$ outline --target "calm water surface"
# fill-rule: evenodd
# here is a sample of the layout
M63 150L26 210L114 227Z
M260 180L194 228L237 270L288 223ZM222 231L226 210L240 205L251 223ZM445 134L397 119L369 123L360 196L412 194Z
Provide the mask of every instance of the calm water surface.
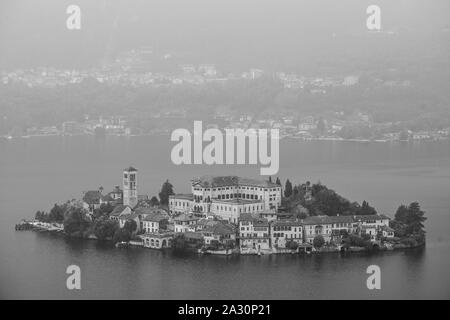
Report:
M109 137L105 140L97 140L91 137L13 139L0 142L0 298L75 298L190 299L233 299L248 298L261 299L362 298L366 299L393 298L450 298L450 281L447 274L450 269L450 144L446 142L433 142L410 144L282 141L280 148L280 177L283 182L287 178L297 183L309 180L322 182L351 200L358 201L366 200L380 212L392 216L399 204L419 201L429 218L426 224L428 244L425 250L367 255L264 256L216 257L181 256L147 249L118 250L109 245L91 241L68 240L54 235L14 231L14 224L22 218L31 218L38 209L49 210L53 203L80 197L83 190L95 189L102 185L107 191L121 182L121 170L131 164L139 169L139 193L156 195L163 181L168 178L174 185L177 192L189 192L189 179L204 174L233 174L257 178L259 168L238 166L192 166L178 167L171 164L169 137L139 137L131 138ZM82 290L75 292L65 289L66 267L71 264L80 265L82 272ZM382 273L382 290L374 292L366 288L366 267L372 264L380 265Z

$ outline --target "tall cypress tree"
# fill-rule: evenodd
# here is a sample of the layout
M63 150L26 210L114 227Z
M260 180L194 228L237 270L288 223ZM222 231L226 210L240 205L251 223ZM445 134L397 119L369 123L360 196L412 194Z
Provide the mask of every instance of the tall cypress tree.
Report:
M169 201L169 196L174 194L173 187L173 185L168 181L170 180L165 180L167 181L163 183L161 190L159 193L160 203L162 205L168 205Z
M289 180L288 178L285 185L285 187L284 194L286 198L290 197L291 196L293 191L292 184Z

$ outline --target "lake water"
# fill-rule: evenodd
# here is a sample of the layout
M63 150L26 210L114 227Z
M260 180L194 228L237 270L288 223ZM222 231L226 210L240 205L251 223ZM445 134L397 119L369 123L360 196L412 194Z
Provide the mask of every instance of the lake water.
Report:
M450 142L403 143L363 143L347 142L282 140L280 147L280 168L279 175L283 182L288 178L295 183L320 181L354 202L366 200L381 213L393 216L398 205L419 201L428 216L426 250L384 253L373 255L359 254L344 256L337 254L306 256L251 256L223 257L190 255L185 256L139 248L122 250L94 241L67 240L59 236L32 232L14 232L14 224L24 218L31 218L37 210L49 210L54 203L80 197L83 190L95 189L101 186L108 190L121 183L122 169L130 165L139 168L138 187L140 194L156 195L163 181L169 179L173 184L176 192L189 192L191 178L205 174L232 174L256 178L259 172L258 166L176 166L171 163L169 137L111 137L101 140L90 137L46 137L0 141L0 298L65 298L192 299L269 299L384 298L391 299L412 298L450 298L450 281L447 273L450 269ZM80 265L82 274L82 290L67 291L65 270L71 264ZM366 268L373 263L381 267L381 290L368 290L366 286Z

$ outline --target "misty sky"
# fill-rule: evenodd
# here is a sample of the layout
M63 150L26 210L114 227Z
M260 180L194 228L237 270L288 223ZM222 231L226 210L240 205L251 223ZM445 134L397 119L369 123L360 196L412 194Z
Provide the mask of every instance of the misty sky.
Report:
M332 59L339 56L358 56L396 48L394 54L408 54L417 49L423 50L431 40L439 44L436 50L449 52L449 30L442 39L445 28L449 28L450 1L446 0L285 0L262 1L257 0L71 0L0 0L0 67L5 69L43 65L66 66L88 66L98 64L102 59L114 57L118 52L143 45L150 46L159 52L176 52L192 62L209 62L229 65L244 66L253 64L278 68L294 68L300 65L307 65L310 59ZM403 38L388 42L371 43L371 34L365 29L366 9L369 4L378 4L382 11L382 29L398 32ZM82 12L82 31L70 31L66 29L66 7L71 4L80 5Z

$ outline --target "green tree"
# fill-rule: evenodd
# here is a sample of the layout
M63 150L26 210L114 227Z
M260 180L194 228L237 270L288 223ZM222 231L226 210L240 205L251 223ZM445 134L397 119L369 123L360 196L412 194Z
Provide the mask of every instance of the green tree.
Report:
M376 208L371 207L368 202L364 200L362 204L357 213L360 215L376 215L377 213L378 212L374 209Z
M281 186L281 179L280 181L279 177L277 177L276 182L277 185Z
M64 221L64 213L66 209L67 208L63 205L54 204L53 208L51 209L49 213L48 220L52 222L59 222L59 223Z
M165 180L167 181L163 183L160 193L159 191L159 196L161 205L168 205L169 200L169 196L174 194L173 187L169 180Z
M131 238L131 233L123 228L118 228L120 229L116 229L113 236L113 241L114 243L121 242L128 242Z
M130 234L133 234L137 229L137 224L135 220L130 219L125 222L123 229L127 230Z
M405 237L413 237L417 241L421 243L425 242L425 235L424 222L426 221L425 212L421 208L418 202L413 202L408 206L402 205L398 208L394 219L391 223L391 226L395 231L396 236L404 238Z
M64 224L64 230L68 235L78 236L82 237L89 228L91 224L90 220L85 209L78 207L72 206L65 212L63 226Z
M284 196L287 198L289 198L292 194L293 193L292 184L289 180L290 179L287 179L285 185Z
M94 233L96 237L100 240L104 240L113 237L116 231L119 227L117 222L109 219L106 217L102 217L98 219L97 219L94 224Z
M313 245L316 249L320 249L325 243L325 241L322 235L317 235L313 240Z

